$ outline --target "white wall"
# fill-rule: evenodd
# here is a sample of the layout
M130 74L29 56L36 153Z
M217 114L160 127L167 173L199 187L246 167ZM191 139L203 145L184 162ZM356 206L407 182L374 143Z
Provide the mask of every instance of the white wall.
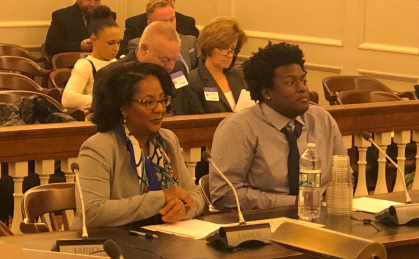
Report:
M309 86L320 94L322 105L327 105L323 98L321 79L326 76L344 74L372 76L382 81L395 90L413 90L413 85L419 82L419 0L249 0L176 0L176 10L187 15L194 16L200 29L214 17L230 15L236 17L249 36L249 40L240 54L248 57L260 47L265 46L269 40L276 42L285 41L301 45L306 57ZM9 42L31 47L39 46L44 40L52 11L74 3L74 0L21 0L19 1L9 1L9 6L2 5L0 12L0 42ZM123 27L126 18L145 11L146 0L102 0L102 3L108 5L117 13L119 26Z

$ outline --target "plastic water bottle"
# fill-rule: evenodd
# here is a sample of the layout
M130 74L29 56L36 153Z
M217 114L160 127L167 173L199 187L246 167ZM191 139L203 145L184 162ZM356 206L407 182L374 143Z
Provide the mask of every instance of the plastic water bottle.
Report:
M320 190L321 182L321 162L316 151L314 143L307 143L307 149L300 158L299 188L298 205L298 214L299 218L306 220L311 220L319 218L320 214L321 204Z

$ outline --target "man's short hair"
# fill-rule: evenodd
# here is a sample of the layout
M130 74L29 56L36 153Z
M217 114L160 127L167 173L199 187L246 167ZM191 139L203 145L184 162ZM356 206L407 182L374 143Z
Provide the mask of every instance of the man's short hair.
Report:
M146 14L149 21L151 17L157 7L158 8L169 6L173 8L174 9L173 1L167 0L151 0L147 3L146 8Z
M172 42L176 42L180 43L180 39L178 34L171 24L163 21L157 21L148 25L145 29L140 39L139 44L140 45L144 43L145 42L152 42L157 36L161 36Z
M254 53L252 57L243 64L244 79L247 83L252 100L263 102L264 99L261 90L264 88L272 89L274 85L274 76L275 78L274 70L279 67L292 64L299 64L304 72L305 70L304 66L305 60L303 59L304 55L298 45L294 45L283 42L278 44L273 44L270 41L267 46L263 48L259 48L258 52Z
M236 48L236 53L238 53L243 45L247 41L247 37L244 32L239 26L238 22L235 18L231 17L219 17L215 18L206 26L205 26L200 33L198 39L198 45L200 49L201 53L201 57L204 61L209 56L211 56L211 52L216 48L227 48L238 36L238 42Z

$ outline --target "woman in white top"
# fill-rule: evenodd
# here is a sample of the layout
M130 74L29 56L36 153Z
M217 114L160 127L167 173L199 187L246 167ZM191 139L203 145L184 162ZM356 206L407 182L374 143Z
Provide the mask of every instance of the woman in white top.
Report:
M233 64L233 57L238 54L243 44L246 42L247 38L242 29L240 28L236 19L229 17L219 17L210 22L200 33L198 39L198 45L200 49L201 55L197 68L189 73L189 84L191 88L196 95L206 113L229 112L234 112L241 90L246 88L246 84L243 79L241 70L232 66Z
M91 33L92 53L85 59L81 59L77 61L72 71L71 76L65 88L62 98L62 103L64 107L72 109L81 109L88 108L91 106L94 81L94 75L96 71L105 66L114 60L119 50L120 43L122 39L122 34L119 27L111 15L111 10L106 6L100 5L93 10L89 29Z

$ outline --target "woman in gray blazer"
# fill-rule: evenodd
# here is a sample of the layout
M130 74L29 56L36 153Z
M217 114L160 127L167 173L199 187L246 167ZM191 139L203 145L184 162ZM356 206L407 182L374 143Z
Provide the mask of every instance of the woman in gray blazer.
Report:
M242 89L246 89L246 84L243 80L241 70L232 66L233 57L237 55L243 45L247 40L245 33L239 26L236 19L229 17L220 17L216 18L203 28L198 38L198 45L200 49L201 55L197 69L194 70L189 73L189 85L200 101L201 104L206 113L231 112L234 110Z
M204 203L198 187L194 183L184 162L178 140L174 133L161 127L166 108L170 103L174 88L169 74L161 67L154 64L134 62L117 66L106 75L97 87L96 103L94 110L93 121L97 126L99 132L87 140L81 147L78 159L80 167L79 177L85 203L86 223L88 227L116 227L139 221L143 224L153 224L165 222L176 222L180 220L193 218L201 214ZM82 220L80 199L76 198L77 208L73 228L80 228ZM75 197L79 197L78 190Z

